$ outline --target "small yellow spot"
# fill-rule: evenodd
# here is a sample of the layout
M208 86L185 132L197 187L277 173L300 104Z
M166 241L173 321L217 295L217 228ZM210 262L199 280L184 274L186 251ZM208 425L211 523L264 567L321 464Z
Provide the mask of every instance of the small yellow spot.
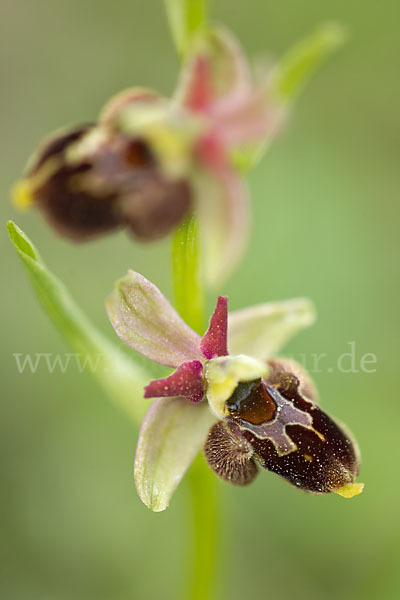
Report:
M333 492L345 498L351 498L363 492L364 484L362 483L349 483L336 490L332 490L335 491Z
M28 210L34 203L31 184L28 179L22 179L15 184L12 189L11 193L13 202L18 209L23 210Z
M313 460L312 456L308 455L309 454L304 454L304 459L309 462L312 462Z

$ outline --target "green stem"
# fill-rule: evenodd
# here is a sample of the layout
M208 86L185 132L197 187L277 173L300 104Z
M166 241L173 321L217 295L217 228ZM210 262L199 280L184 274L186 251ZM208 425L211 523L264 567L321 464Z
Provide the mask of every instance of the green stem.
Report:
M202 282L200 262L200 255L199 234L197 221L192 216L188 216L175 232L172 243L172 271L174 292L177 310L185 321L197 332L202 333L203 327L204 299L204 292Z
M209 600L215 596L218 539L217 529L218 519L218 509L216 479L201 455L199 456L189 471L187 478L190 496L193 540L187 569L188 577L188 590L184 596L185 600ZM200 264L200 250L198 225L195 219L190 215L182 224L176 232L172 242L172 261L173 283L177 309L184 320L197 332L203 333L204 321L204 292Z
M217 597L216 591L217 583L217 565L222 562L218 556L219 542L219 508L217 484L217 479L208 466L203 456L199 454L188 473L188 484L191 506L193 540L192 551L189 558L190 562L187 568L188 589L184 596L185 600L210 600Z

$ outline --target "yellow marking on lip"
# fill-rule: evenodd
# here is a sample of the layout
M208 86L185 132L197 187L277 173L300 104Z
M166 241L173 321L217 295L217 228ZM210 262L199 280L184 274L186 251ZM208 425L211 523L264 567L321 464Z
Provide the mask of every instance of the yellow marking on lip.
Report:
M12 188L11 193L12 201L17 208L21 210L29 210L35 203L35 192L49 179L54 175L61 164L61 160L57 157L51 157L40 167L38 171L18 181Z
M308 455L309 454L304 454L304 459L309 462L312 462L313 460L312 456Z
M28 179L22 179L16 183L13 187L11 191L12 200L15 206L19 209L25 211L29 209L34 203L33 192L31 184Z
M311 425L311 426L307 427L312 431L313 431L322 442L326 442L326 439L324 435L318 431ZM307 414L309 414L308 412Z
M357 495L361 493L362 493L364 487L364 483L349 483L335 490L333 490L333 492L345 498L352 498Z

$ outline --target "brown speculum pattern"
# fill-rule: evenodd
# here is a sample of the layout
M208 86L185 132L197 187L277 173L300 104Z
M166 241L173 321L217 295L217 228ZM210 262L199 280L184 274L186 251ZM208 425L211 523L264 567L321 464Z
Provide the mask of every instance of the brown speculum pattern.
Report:
M286 371L279 372L278 378L275 368L272 385L270 379L240 383L226 405L228 416L211 428L204 450L209 465L220 477L235 484L242 485L254 480L256 464L281 476L294 485L306 491L318 493L327 493L339 489L344 485L353 483L359 469L359 463L357 449L351 437L310 399L303 395L300 383L296 376ZM216 447L216 438L225 451L218 453ZM246 476L239 476L240 469L246 472ZM233 448L230 454L226 448Z

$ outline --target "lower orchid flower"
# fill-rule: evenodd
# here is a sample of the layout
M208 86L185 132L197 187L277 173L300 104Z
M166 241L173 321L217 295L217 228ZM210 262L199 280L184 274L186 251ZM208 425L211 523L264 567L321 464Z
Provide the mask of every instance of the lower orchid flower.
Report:
M139 274L129 270L128 275L117 283L114 291L106 302L108 314L115 331L123 341L149 359L176 369L170 376L150 382L145 389L145 398L155 398L144 419L140 431L135 462L135 484L141 500L154 511L164 510L185 472L201 448L211 469L224 480L237 485L245 485L253 481L258 472L258 465L279 475L302 490L317 493L334 492L345 497L352 497L361 492L364 485L354 482L359 470L359 455L356 443L348 431L331 419L317 404L314 385L301 366L289 359L272 358L290 337L314 321L314 308L306 298L261 305L228 314L227 298L220 297L205 334L201 337L184 322L156 286Z

